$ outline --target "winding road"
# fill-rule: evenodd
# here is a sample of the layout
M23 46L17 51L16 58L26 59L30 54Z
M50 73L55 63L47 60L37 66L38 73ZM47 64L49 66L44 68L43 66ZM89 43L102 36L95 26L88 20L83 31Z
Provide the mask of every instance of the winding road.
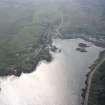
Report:
M91 73L89 76L88 83L87 82L88 85L85 97L84 104L84 105L88 105L89 94L91 86L92 80L93 77L96 71L100 66L104 61L105 63L105 58L104 56L100 62Z

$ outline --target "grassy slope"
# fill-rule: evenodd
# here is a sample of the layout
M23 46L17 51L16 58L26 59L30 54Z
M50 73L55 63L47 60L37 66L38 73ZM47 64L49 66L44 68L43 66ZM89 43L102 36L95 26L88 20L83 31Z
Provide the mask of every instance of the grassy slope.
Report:
M105 61L96 72L94 75L92 82L92 85L90 91L89 100L88 105L105 105Z

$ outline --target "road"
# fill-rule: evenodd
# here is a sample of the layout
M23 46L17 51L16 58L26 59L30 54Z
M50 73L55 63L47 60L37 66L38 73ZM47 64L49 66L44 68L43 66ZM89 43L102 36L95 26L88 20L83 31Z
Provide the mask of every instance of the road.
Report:
M105 57L103 58L102 59L100 62L91 73L88 80L88 84L87 82L88 86L86 92L84 103L84 105L88 105L89 94L91 86L92 80L93 77L96 71L105 60Z

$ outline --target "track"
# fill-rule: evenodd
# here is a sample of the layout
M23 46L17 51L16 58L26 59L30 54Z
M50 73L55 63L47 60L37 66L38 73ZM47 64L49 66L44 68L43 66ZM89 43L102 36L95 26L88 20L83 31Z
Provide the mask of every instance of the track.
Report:
M84 104L82 105L88 105L89 94L91 86L92 80L93 77L96 71L105 60L105 56L100 62L91 73L88 80L88 84L87 82L88 85L85 97Z

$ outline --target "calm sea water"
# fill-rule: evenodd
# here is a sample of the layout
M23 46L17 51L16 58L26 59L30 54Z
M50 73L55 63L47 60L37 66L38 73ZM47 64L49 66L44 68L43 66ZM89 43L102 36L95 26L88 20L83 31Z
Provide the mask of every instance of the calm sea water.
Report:
M84 86L84 82L86 78L86 76L85 76L89 70L88 68L98 57L100 51L102 51L102 49L93 45L92 43L84 41L85 40L79 39L67 39L65 40L58 39L54 40L53 44L57 46L62 51L59 53L53 53L51 52L54 59L53 60L51 63L47 63L43 61L38 64L37 70L32 73L28 74L22 74L22 76L18 78L13 76L6 78L1 78L0 81L1 92L0 93L0 105L80 105L81 99L81 90ZM78 48L78 43L82 43L80 42L88 44L91 47L89 47L85 49L89 52L84 53L82 52L76 51L77 46Z

